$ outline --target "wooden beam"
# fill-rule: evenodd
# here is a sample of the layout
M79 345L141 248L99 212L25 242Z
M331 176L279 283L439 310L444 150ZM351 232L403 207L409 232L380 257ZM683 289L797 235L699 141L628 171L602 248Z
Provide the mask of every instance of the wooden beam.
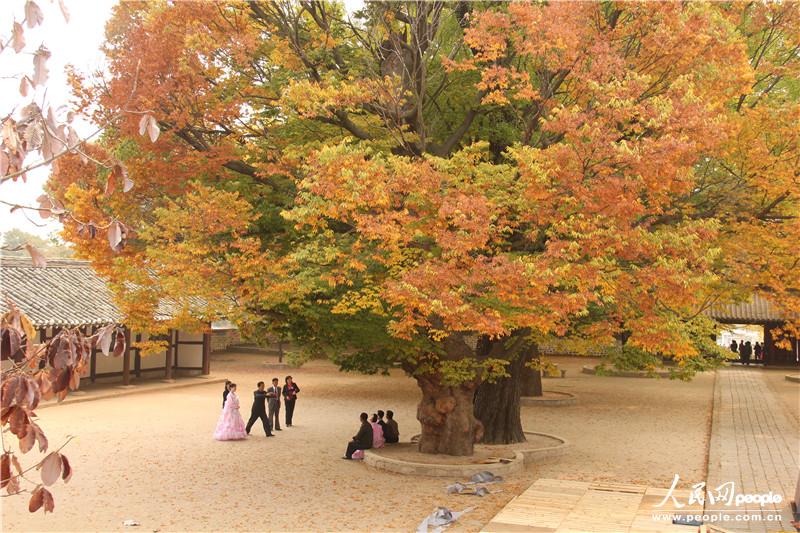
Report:
M210 374L210 363L211 341L211 333L203 333L202 360L202 375L206 375Z
M181 342L179 340L179 330L175 329L175 344L174 361L174 365L172 366L176 367L179 366L179 350Z
M126 343L125 350L123 354L123 385L130 385L130 370L131 334L130 329L126 326L124 326L123 329Z

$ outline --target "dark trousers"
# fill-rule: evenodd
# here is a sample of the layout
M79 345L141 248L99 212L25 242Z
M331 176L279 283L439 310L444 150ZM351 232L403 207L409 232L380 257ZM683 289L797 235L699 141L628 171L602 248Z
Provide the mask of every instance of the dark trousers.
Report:
M290 400L285 400L285 418L287 426L292 426L292 421L293 415L296 399Z
M399 438L397 437L385 437L385 442L388 443L397 443L399 442Z
M257 420L260 418L266 435L270 435L272 433L269 419L264 411L251 411L251 415L249 420L246 426L246 432L249 434L252 427Z
M281 429L279 421L280 403L275 402L269 405L269 415L270 419L274 425L274 429L277 430Z
M345 455L348 459L352 459L352 456L355 451L359 449L368 449L362 447L356 442L351 440L347 445L347 449Z

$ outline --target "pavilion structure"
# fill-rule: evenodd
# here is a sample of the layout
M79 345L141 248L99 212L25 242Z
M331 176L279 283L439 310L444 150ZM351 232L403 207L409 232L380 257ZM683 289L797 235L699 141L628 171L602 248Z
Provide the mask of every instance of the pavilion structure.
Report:
M27 315L38 332L38 342L43 342L53 337L63 328L80 328L85 334L92 334L104 325L115 323L123 326L126 338L126 349L121 357L105 356L98 350L93 350L87 378L94 382L98 380L120 381L127 386L133 377L161 377L171 379L179 374L188 375L196 374L205 375L210 374L211 324L202 331L170 329L163 338L149 338L147 333L132 331L123 322L122 314L113 302L112 294L106 282L95 272L87 261L71 260L49 260L45 268L34 267L30 258L0 256L0 312L7 312L9 300ZM167 341L166 349L161 353L144 356L132 345L147 339ZM170 318L172 305L167 301L161 301L155 321Z
M800 366L800 341L796 338L789 338L789 347L778 347L777 342L780 338L777 331L785 324L787 317L767 299L759 295L754 295L748 301L734 304L716 306L709 310L709 316L722 324L756 326L763 329L764 350L763 361L750 360L753 362L763 362L764 366Z

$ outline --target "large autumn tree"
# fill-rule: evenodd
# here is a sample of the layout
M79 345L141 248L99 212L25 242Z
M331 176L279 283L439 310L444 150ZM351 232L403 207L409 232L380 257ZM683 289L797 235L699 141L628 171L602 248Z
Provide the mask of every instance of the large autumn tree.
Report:
M373 372L398 362L420 385L421 452L466 455L480 438L499 443L524 439L519 420L519 375L542 337L570 335L606 344L618 339L640 350L676 358L679 364L694 369L714 328L702 313L711 305L758 291L771 294L789 310L798 310L796 254L790 248L798 235L797 84L798 10L794 4L565 3L374 2L350 17L336 3L288 2L122 3L108 27L109 78L100 80L73 78L85 111L99 120L133 105L156 116L164 134L152 146L137 135L148 123L130 119L93 149L123 160L137 187L116 202L107 185L114 175L73 159L62 162L51 180L52 193L86 219L110 214L126 222L126 245L113 254L74 227L65 236L119 284L184 301L199 295L218 312L235 317L256 336L269 332L289 334L313 350L326 350L345 369ZM104 190L110 198L99 207L93 199ZM128 89L133 81L140 89L132 103Z

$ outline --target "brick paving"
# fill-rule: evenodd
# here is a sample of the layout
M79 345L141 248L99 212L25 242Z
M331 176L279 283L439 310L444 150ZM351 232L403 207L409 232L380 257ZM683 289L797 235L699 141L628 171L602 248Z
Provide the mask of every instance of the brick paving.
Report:
M782 531L795 531L789 523L791 516L790 501L794 495L800 461L800 429L795 418L788 415L783 404L768 387L760 369L732 367L717 371L714 395L713 417L709 456L707 487L712 490L726 482L735 482L735 494L762 494L771 492L782 496L782 503L761 506L751 503L727 506L706 500L705 513L723 512L732 518L718 524L732 531L763 532ZM759 515L761 519L736 521L735 515ZM781 521L768 521L767 516L781 514Z

